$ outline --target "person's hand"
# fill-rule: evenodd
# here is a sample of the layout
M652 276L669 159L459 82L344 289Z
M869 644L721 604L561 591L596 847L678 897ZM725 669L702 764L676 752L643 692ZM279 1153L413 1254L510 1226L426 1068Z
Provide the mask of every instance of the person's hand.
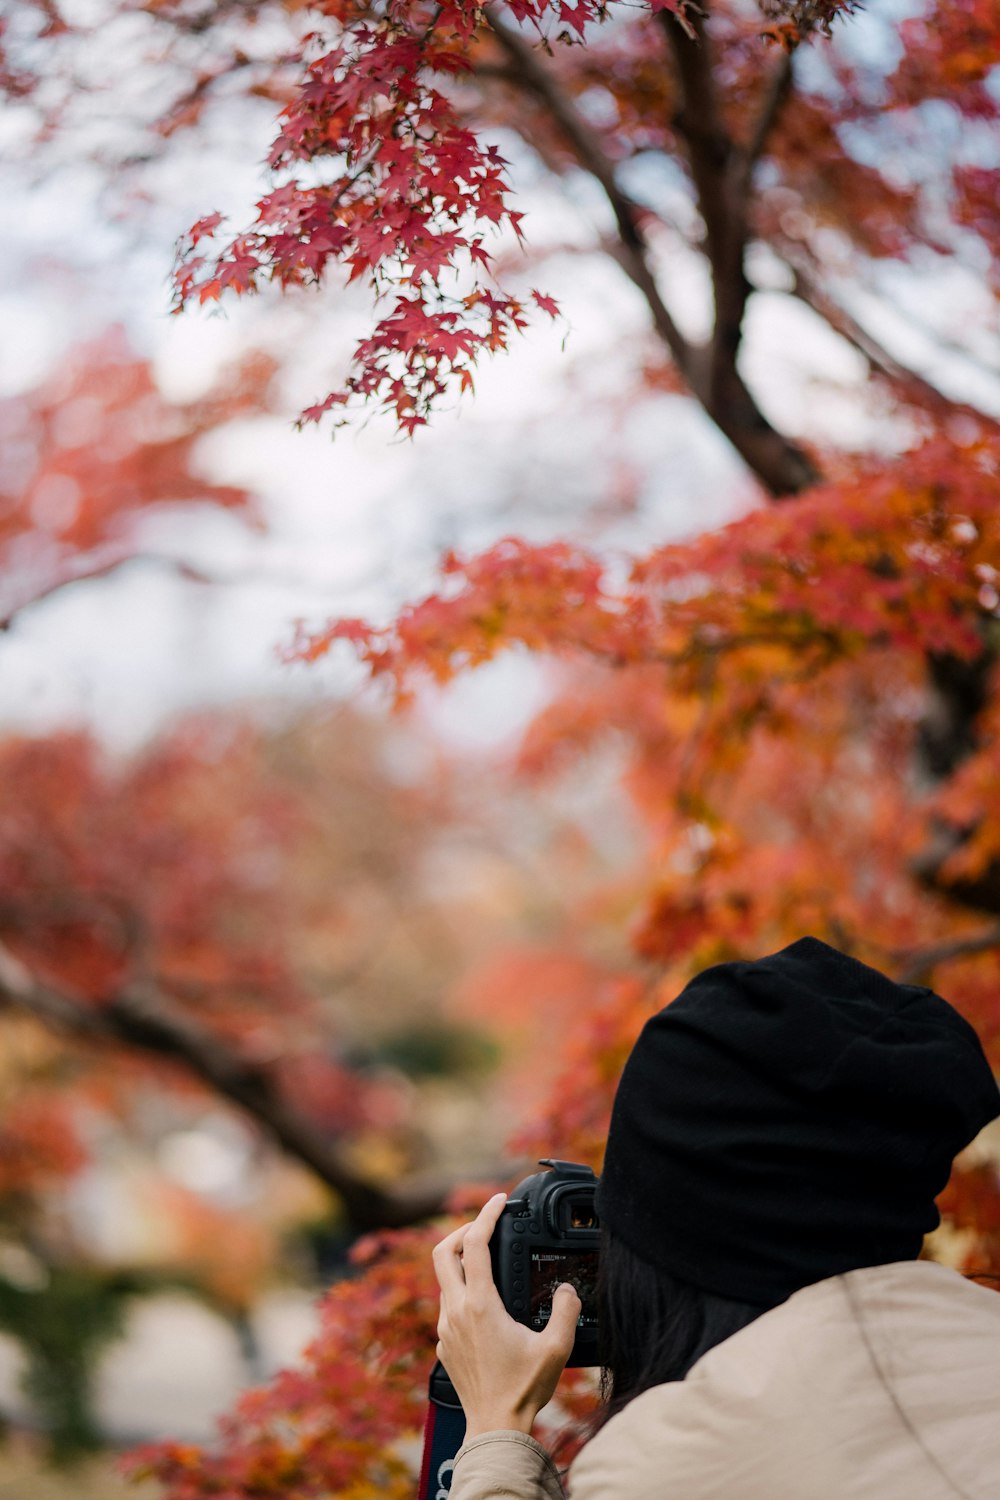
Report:
M466 1439L487 1431L514 1430L530 1433L537 1412L550 1400L572 1349L581 1302L574 1288L566 1282L555 1291L551 1316L545 1330L534 1332L508 1316L493 1280L488 1242L505 1203L506 1194L492 1196L473 1222L459 1227L434 1247L433 1266L442 1292L436 1354L445 1367L466 1412Z

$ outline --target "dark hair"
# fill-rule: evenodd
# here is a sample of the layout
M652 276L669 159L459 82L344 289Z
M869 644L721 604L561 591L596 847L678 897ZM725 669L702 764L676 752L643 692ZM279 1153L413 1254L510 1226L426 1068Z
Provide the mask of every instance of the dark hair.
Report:
M601 1394L604 1402L599 1421L607 1420L640 1393L655 1385L683 1379L701 1356L768 1310L767 1306L736 1300L703 1290L649 1264L608 1230L603 1228L597 1291L602 1363Z

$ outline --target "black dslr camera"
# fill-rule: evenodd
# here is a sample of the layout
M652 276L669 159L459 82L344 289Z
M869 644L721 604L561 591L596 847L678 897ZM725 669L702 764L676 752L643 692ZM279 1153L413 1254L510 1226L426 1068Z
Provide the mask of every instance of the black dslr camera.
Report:
M543 1159L539 1165L552 1169L526 1177L510 1195L490 1241L493 1276L505 1308L515 1320L535 1330L543 1328L550 1317L555 1290L563 1281L573 1284L583 1304L569 1366L594 1366L599 1363L596 1295L600 1233L594 1198L599 1181L590 1167L559 1160Z

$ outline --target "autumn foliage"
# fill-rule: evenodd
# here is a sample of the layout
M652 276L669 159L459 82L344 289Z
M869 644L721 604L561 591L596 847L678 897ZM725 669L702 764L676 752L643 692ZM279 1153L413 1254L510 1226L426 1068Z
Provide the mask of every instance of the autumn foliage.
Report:
M928 362L912 367L862 314L896 283L926 288L939 267L963 267L984 300L997 292L997 174L990 155L939 145L931 120L947 119L956 141L997 123L1000 15L984 0L913 6L905 19L877 18L877 46L851 46L854 6L805 0L630 5L534 0L498 5L325 2L310 8L306 33L268 76L283 104L254 221L232 234L211 211L185 237L174 276L178 309L243 294L361 282L373 293L373 319L344 376L301 415L305 422L381 408L410 436L441 404L470 390L478 360L559 311L559 292L513 254L532 229L514 194L518 162L530 161L570 194L583 179L599 201L590 253L611 256L648 320L636 400L677 392L696 402L742 460L756 487L747 513L726 527L622 560L571 538L534 544L512 535L475 554L443 557L439 585L384 625L344 618L302 623L283 649L300 664L349 649L398 703L512 651L551 658L561 687L526 735L517 772L537 788L592 753L613 749L647 841L627 901L634 961L582 1005L549 1091L517 1125L511 1152L572 1157L599 1165L611 1100L623 1059L644 1018L709 962L767 952L810 932L905 980L935 985L965 1013L1000 1066L1000 529L996 508L1000 438L988 401L953 396ZM357 1245L354 1274L324 1300L322 1332L297 1369L244 1398L210 1449L168 1443L136 1457L134 1468L162 1479L169 1498L407 1494L436 1313L427 1250L438 1230L422 1225ZM792 299L851 350L865 372L864 402L883 422L839 444L797 430L743 360L747 312L758 292ZM995 1152L987 1140L961 1162L942 1201L946 1227L932 1249L965 1269L1000 1271L1000 1199ZM223 982L217 1028L252 1004L236 948L223 975L206 975L195 921L187 942L163 948L173 986ZM671 282L677 256L710 288L706 333L690 333ZM975 329L936 329L929 296L928 338L975 353ZM147 7L179 35L191 24L182 4ZM642 169L653 164L674 195L643 190ZM490 135L502 130L518 144L507 161ZM187 930L164 896L171 936ZM199 919L213 907L192 885ZM202 102L226 68L197 87Z
M634 928L635 948L662 975L648 984L622 978L571 1034L559 1080L512 1144L530 1158L558 1148L599 1166L614 1087L631 1042L651 1008L668 1000L693 971L726 957L775 949L808 930L900 975L937 983L974 1023L995 1058L1000 1044L998 933L963 899L963 885L987 879L997 846L995 708L981 719L977 746L944 787L900 777L900 768L919 757L927 658L947 652L963 663L977 662L997 608L990 558L999 555L990 485L1000 453L993 441L967 449L924 447L903 464L747 519L694 543L661 549L637 565L626 591L604 583L598 561L566 547L531 549L511 541L448 572L461 586L415 607L386 632L339 629L403 690L422 673L440 677L518 645L557 652L572 659L572 689L540 718L524 748L525 775L549 775L567 755L613 739L627 746L631 791L651 833L650 865ZM415 1231L385 1249L378 1270L331 1293L325 1336L306 1355L305 1370L246 1400L218 1452L198 1455L168 1446L152 1464L182 1500L222 1482L247 1495L266 1482L280 1450L284 1483L316 1496L341 1485L413 1486L393 1461L392 1434L415 1430L435 1311L426 1261L428 1235ZM942 1200L970 1270L1000 1266L995 1165L972 1159ZM330 1359L384 1382L384 1400L374 1409L350 1387L331 1386ZM386 1296L408 1334L384 1342ZM927 868L928 851L943 844L950 850L942 865Z
M0 597L0 624L7 629L18 612L75 582L101 576L143 555L142 521L157 508L208 505L233 511L252 523L256 519L253 499L245 489L211 482L198 468L198 441L227 422L263 409L272 365L263 357L249 357L197 402L173 403L163 397L148 363L131 348L123 328L112 328L101 337L73 350L57 371L37 389L0 402L0 427L4 456L0 469L0 553L6 585Z

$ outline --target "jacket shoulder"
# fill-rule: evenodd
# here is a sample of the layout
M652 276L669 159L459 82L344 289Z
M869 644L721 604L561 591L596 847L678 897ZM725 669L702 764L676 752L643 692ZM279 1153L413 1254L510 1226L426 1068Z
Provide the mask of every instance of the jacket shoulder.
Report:
M906 1493L909 1500L939 1500L958 1491L975 1500L993 1500L1000 1491L1000 1295L929 1262L907 1262L848 1273L804 1289L705 1355L684 1381L655 1387L635 1399L591 1440L570 1471L571 1500L604 1500L627 1493L629 1500L772 1500L777 1493L794 1493L797 1500L884 1500L885 1495Z

